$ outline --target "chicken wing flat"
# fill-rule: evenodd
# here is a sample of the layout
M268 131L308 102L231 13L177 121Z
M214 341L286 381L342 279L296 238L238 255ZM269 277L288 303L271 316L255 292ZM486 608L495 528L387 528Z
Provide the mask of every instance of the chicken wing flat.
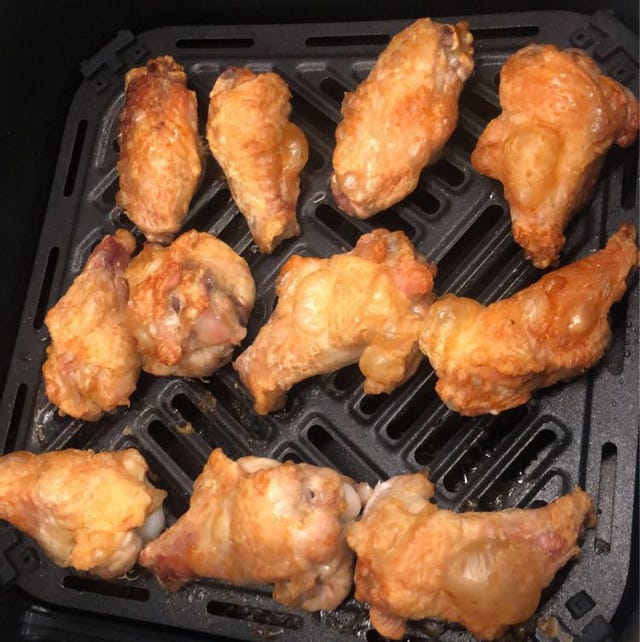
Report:
M128 405L130 396L135 389L140 369L140 358L136 350L135 340L128 332L125 321L128 291L124 273L135 247L134 238L126 230L118 230L115 235L105 237L95 248L82 272L75 280L65 295L47 313L45 319L51 338L43 371L46 393L51 402L58 406L61 413L89 421L97 421L105 411L109 411L120 405Z
M65 567L69 566L105 578L115 578L129 570L136 561L142 544L158 536L164 525L162 505L166 492L153 487L146 479L147 464L138 451L130 449L124 451L95 453L91 451L67 450L36 455L25 452L16 452L0 457L0 516L35 539L56 564Z
M421 359L417 341L431 298L431 292L436 269L416 253L411 243L403 233L379 229L361 237L353 251L325 259L293 256L284 264L276 283L278 304L270 320L260 331L255 341L233 364L242 381L254 396L256 413L263 414L283 407L287 392L295 383L313 375L328 373L357 361L366 378L364 388L367 393L389 392L414 373Z
M356 599L370 603L371 624L380 634L397 640L404 635L408 619L438 618L462 624L478 638L486 640L498 637L511 625L524 621L534 614L539 602L541 592L551 581L557 571L581 552L577 542L582 526L594 526L595 518L590 496L578 488L545 507L536 509L510 509L496 512L459 514L439 508L429 501L435 490L426 475L420 473L395 477L377 486L365 509L363 518L349 527L346 540L357 556L355 577Z
M186 87L186 75L182 66L169 56L153 58L143 67L132 69L125 75L125 102L120 116L119 139L120 155L118 163L120 190L116 196L116 202L151 242L170 242L181 227L203 171L203 155L198 133L196 95Z
M633 144L638 132L638 101L626 88L603 74L587 54L578 50L561 50L551 45L532 44L512 55L502 68L500 86L501 115L489 123L471 156L473 168L502 182L510 209L514 238L537 268L544 268L556 262L565 241L563 231L573 213L585 206L590 199L606 152L613 143L623 147Z
M421 171L439 152L455 129L458 118L458 99L464 82L474 69L472 39L465 21L456 25L440 24L426 18L417 21L395 36L379 58L367 79L359 85L355 92L345 94L342 106L343 119L337 127L331 186L337 205L350 215L366 218L397 203L415 189Z
M233 462L218 448L211 455L201 475L196 480L189 510L177 523L144 548L139 563L151 569L161 582L170 589L176 589L184 583L199 577L217 578L237 583L275 583L273 598L281 603L312 611L336 608L352 588L353 556L344 539L344 529L359 513L370 492L368 485L358 485L331 469L246 456Z
M485 307L474 300L447 295L436 302L429 311L420 339L420 347L428 357L439 378L435 389L447 406L465 415L494 414L527 402L532 391L582 373L602 357L610 339L610 330L607 317L609 309L626 292L626 276L639 263L633 225L626 223L609 239L606 248L546 275L536 283L511 297Z
M308 144L303 132L289 120L291 95L285 81L274 72L255 74L250 69L230 67L220 75L211 92L207 128L207 136L211 152L222 168L237 206L247 220L251 234L262 253L270 253L284 239L299 235L300 230L296 217L296 207L299 194L299 174L308 160Z
M149 244L131 262L126 273L130 289L130 296L127 314L127 324L136 340L144 371L161 376L173 375L195 377L207 376L230 360L233 348L246 336L246 323L255 301L255 285L246 261L224 243L211 235L192 230L182 235L167 248Z

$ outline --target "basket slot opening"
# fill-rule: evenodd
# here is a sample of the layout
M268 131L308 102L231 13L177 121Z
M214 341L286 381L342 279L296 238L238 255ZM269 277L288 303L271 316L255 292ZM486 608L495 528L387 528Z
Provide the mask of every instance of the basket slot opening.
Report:
M196 432L200 433L208 426L209 422L207 418L201 410L184 394L178 394L172 398L171 404L176 411L187 421Z
M497 117L500 112L500 109L475 92L469 91L464 94L462 100L462 106L468 108L485 121L490 121Z
M301 456L296 452L289 448L280 453L278 460L282 462L290 461L297 464L301 463L305 463Z
M110 597L114 597L132 600L140 602L145 602L149 600L149 591L144 588L127 585L118 584L99 579L81 576L68 575L63 578L63 587L82 592L88 592Z
M540 31L538 26L534 25L524 25L522 26L515 26L488 28L473 28L471 31L475 41L495 39L506 38L524 38L536 36Z
M624 209L629 210L633 210L637 202L638 168L638 143L625 153L625 161L623 167L622 185L621 194L621 204Z
M63 191L64 196L69 197L73 192L75 186L80 160L86 136L88 123L86 119L82 119L78 124L75 138L65 180Z
M388 399L388 395L380 394L365 394L359 402L359 409L363 414L368 416L372 415L384 405L386 399Z
M223 209L227 206L230 201L231 192L225 187L221 187L200 210L188 219L188 229L205 230L209 228L212 222L218 219ZM231 245L228 240L224 242ZM244 229L246 233L246 223ZM222 236L223 231L218 237Z
M310 102L298 93L292 91L291 106L296 121L298 116L304 119L326 137L328 143L333 144L335 133L335 122Z
M251 47L255 44L255 40L251 38L182 38L175 41L175 46L179 49L230 49L247 48Z
M407 431L419 428L418 423L425 412L433 402L439 400L435 391L436 376L432 376L423 383L420 389L416 391L401 411L388 424L386 430L387 434L391 439L396 440L400 439ZM421 377L419 373L415 377Z
M410 239L414 239L417 234L416 228L396 213L390 210L386 210L377 214L369 219L368 223L375 228L385 228L391 231L401 231Z
M455 146L458 147L468 155L475 149L477 142L477 138L467 130L459 126L454 132L450 139L451 143Z
M599 483L597 501L597 514L596 535L594 541L594 549L597 554L606 555L610 552L612 537L612 531L615 508L614 504L617 466L617 446L609 441L602 446L601 455Z
M325 160L324 156L311 146L309 146L308 153L308 160L305 168L312 171L317 171L321 169L325 166Z
M469 419L465 419L455 413L449 417L433 430L430 433L418 446L415 451L414 456L417 463L422 466L428 466L449 440L454 438L468 428Z
M18 431L23 413L28 388L25 383L21 383L17 388L14 400L12 412L7 432L3 453L8 453L13 451L15 447Z
M49 298L58 261L59 255L59 247L52 247L49 253L45 270L42 280L40 294L33 319L33 328L38 331L42 328L47 311Z
M238 213L231 220L217 236L222 241L234 249L239 244L249 231L246 220L242 214Z
M147 429L150 436L181 469L192 481L201 473L202 465L193 457L182 443L165 424L158 420L154 420L148 425Z
M348 90L340 83L332 77L325 77L320 83L321 90L328 96L338 103L342 103L345 94Z
M115 205L116 195L118 191L119 187L119 183L118 178L110 183L102 193L100 199L104 205L110 207Z
M321 204L316 208L315 213L317 219L342 240L346 243L348 247L353 247L362 234L361 230L330 206L326 204Z
M407 196L407 200L412 203L425 213L429 215L435 214L440 210L441 204L439 200L433 195L419 185L411 194Z
M386 34L355 34L353 35L327 36L312 36L305 39L305 44L310 47L328 47L351 46L374 45L386 45L390 40L390 36Z
M352 364L354 365L347 366L337 371L333 376L333 387L339 392L345 392L355 387L363 382L363 376L357 364Z
M212 615L240 620L246 622L272 626L296 630L302 628L304 622L301 617L292 613L287 613L256 608L250 606L233 604L216 601L210 601L207 605L207 612Z
M455 187L461 186L465 181L466 177L463 171L444 158L442 159L434 165L431 170L450 186Z

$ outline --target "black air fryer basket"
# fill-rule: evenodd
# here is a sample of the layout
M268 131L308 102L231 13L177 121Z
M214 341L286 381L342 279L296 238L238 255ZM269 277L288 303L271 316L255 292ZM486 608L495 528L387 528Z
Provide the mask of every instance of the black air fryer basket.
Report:
M435 290L473 297L485 303L510 295L540 278L511 237L508 209L499 184L472 171L468 157L485 125L500 112L497 91L500 67L508 56L531 41L585 49L606 72L638 94L638 40L612 13L542 12L467 16L475 41L476 68L461 97L459 125L437 163L423 171L417 190L400 203L366 221L350 218L338 210L327 186L342 95L366 77L382 48L411 20L239 27L177 26L134 34L125 30L81 65L82 80L69 109L48 205L0 409L0 450L42 452L66 448L139 449L150 464L153 482L169 492L165 506L170 524L187 509L192 485L213 447L222 447L231 458L249 454L326 465L372 485L388 476L427 468L436 484L437 504L459 511L542 506L579 484L592 494L597 510L598 526L585 534L582 557L561 570L544 594L535 620L507 634L515 639L572 639L595 642L613 639L612 619L620 609L630 569L638 439L638 283L636 274L626 296L611 310L612 342L603 360L586 375L537 393L528 404L493 417L465 418L445 408L434 391L435 376L426 359L413 378L390 395L365 395L357 365L307 380L292 389L286 408L263 418L254 415L250 398L229 365L205 380L141 377L129 409L120 409L92 425L57 414L45 395L40 373L48 338L43 316L77 276L99 239L119 227L134 228L116 206L117 114L122 106L124 72L156 55L171 54L186 67L190 87L197 91L201 133L204 129L209 92L219 73L228 65L248 65L258 71L275 70L286 79L293 95L293 119L309 137L310 159L302 174L299 208L302 236L283 242L270 257L258 253L220 171L211 157L184 228L213 232L248 260L259 292L245 345L251 342L274 308L274 277L291 254L325 256L350 249L361 234L378 227L404 231L422 253L439 266ZM137 567L124 578L108 582L53 565L31 539L0 523L0 584L22 606L19 628L24 639L85 639L101 629L105 639L150 639L152 629L158 639L212 639L212 634L242 639L354 641L382 639L370 628L366 609L351 597L335 612L314 614L290 610L270 600L270 588L201 580L169 595L147 572ZM570 223L562 263L568 263L602 246L623 220L637 221L637 148L610 150L592 202ZM409 624L410 640L470 640L462 629L430 621Z

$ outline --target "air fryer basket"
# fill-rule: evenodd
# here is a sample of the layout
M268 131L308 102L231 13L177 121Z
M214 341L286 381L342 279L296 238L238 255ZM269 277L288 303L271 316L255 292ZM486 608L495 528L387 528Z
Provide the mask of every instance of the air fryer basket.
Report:
M499 184L472 171L468 157L487 122L499 113L497 91L499 70L506 57L532 40L585 49L607 73L638 93L637 38L607 13L542 12L468 17L475 40L476 70L462 94L459 125L438 162L423 172L417 190L398 205L363 222L338 211L327 185L342 94L366 77L381 49L407 21L287 26L162 28L134 36L126 31L81 66L84 78L71 105L40 243L0 411L0 441L4 452L20 449L41 452L73 447L103 449L139 448L149 462L154 483L170 492L165 506L171 523L187 509L192 484L212 448L220 446L232 457L250 454L327 465L372 484L391 475L428 468L436 484L438 504L460 511L540 506L579 484L594 496L599 524L585 535L582 558L563 569L542 596L538 622L515 631L516 636L552 637L555 630L598 642L612 633L607 623L619 605L629 569L638 433L638 277L623 300L612 308L612 343L603 361L584 376L537 393L529 404L494 417L464 418L448 410L434 393L435 376L426 360L412 379L390 395L365 395L357 366L302 382L292 390L286 409L263 418L254 415L249 397L229 365L205 380L142 377L128 410L122 409L93 424L59 416L44 394L40 371L48 338L43 316L79 272L97 241L118 227L134 228L116 206L117 115L122 105L125 70L159 54L172 54L185 66L191 87L197 91L201 132L204 128L209 92L218 74L228 65L248 65L258 71L275 70L288 81L293 95L293 118L309 137L310 160L302 175L300 204L301 237L284 242L270 257L258 254L216 163L209 157L205 178L193 200L186 227L213 232L247 258L259 292L245 345L251 342L274 308L274 276L292 253L324 256L350 249L359 235L379 226L404 231L422 253L438 264L437 293L450 291L488 302L511 294L540 278L511 237L508 210ZM200 580L171 595L139 568L111 583L52 565L28 537L0 524L0 585L15 582L28 594L49 604L237 638L340 641L381 638L369 626L366 609L351 598L335 612L314 614L288 610L270 599L270 588ZM593 202L569 225L563 264L602 246L622 221L637 218L637 148L609 152ZM470 640L462 629L427 621L409 625L411 639Z

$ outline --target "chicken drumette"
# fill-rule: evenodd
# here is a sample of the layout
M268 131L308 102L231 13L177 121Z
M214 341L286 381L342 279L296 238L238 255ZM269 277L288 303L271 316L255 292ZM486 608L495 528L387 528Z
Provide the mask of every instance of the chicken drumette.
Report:
M198 132L196 95L186 87L186 75L182 66L169 56L151 59L146 66L130 70L125 77L125 102L120 116L119 139L120 155L118 166L120 190L115 197L117 203L151 242L169 242L180 229L201 176L203 167L203 154Z
M211 152L222 168L237 206L247 220L251 234L262 253L271 253L283 239L299 235L300 231L296 216L296 208L299 191L299 174L308 159L308 144L302 131L289 121L291 95L285 81L274 72L255 74L250 69L230 67L220 75L211 92L207 128L207 137Z
M458 116L458 98L464 82L473 70L472 38L464 21L456 25L440 24L426 18L417 21L395 36L379 58L369 76L354 92L345 94L342 106L343 121L337 127L331 188L339 207L351 215L366 218L397 203L415 189L421 171L442 148L456 127Z
M431 298L435 267L416 254L412 245L403 233L377 230L361 237L352 252L323 259L292 256L284 266L275 284L279 299L275 311L254 342L234 363L242 381L254 395L256 412L264 414L284 406L287 391L296 383L313 375L331 372L357 361L366 378L364 388L367 393L389 392L415 372L421 358L417 341Z
M239 583L275 583L273 598L282 603L312 611L334 609L347 595L352 585L353 557L344 540L344 529L359 513L370 492L369 486L358 484L330 469L254 457L243 457L234 463L218 448L211 455L202 473L196 481L188 512L159 538L144 547L139 563L151 569L161 582L170 589L176 589L186 582L201 577L217 578Z
M577 542L583 523L591 527L595 521L591 498L579 488L540 509L512 509L489 513L456 513L440 509L430 501L435 490L425 474L397 476L377 486L365 510L363 518L349 527L346 540L357 555L355 578L356 598L369 603L371 622L374 628L387 637L398 639L404 635L407 619L439 618L462 624L480 639L495 639L510 626L528 619L536 610L542 589L550 583L557 571L580 552Z
M613 143L623 147L632 144L638 133L638 101L626 88L603 74L587 54L578 50L561 50L551 45L532 44L512 55L502 68L500 86L501 115L489 123L471 157L474 169L502 182L510 209L514 238L537 267L544 268L556 262L565 241L563 231L573 213L583 207L590 199L606 152Z
M95 248L82 272L75 280L67 292L47 314L45 321L52 339L43 368L46 392L49 399L60 408L60 413L91 421L98 420L105 411L109 411L119 405L128 405L131 393L135 390L140 369L140 360L134 339L127 330L125 320L128 292L124 273L135 247L134 238L126 230L118 230L114 236L106 236Z
M245 326L255 300L255 286L247 263L226 244L209 234L192 230L182 235L167 248L149 244L132 260L126 274L131 289L127 315L128 327L136 339L144 370L159 376L174 375L196 377L207 376L230 360L234 346L239 344L246 335Z
M122 451L95 453L91 451L67 450L36 455L25 452L16 452L0 457L0 519L5 519L35 539L57 565L68 566L106 578L114 578L126 572L136 561L142 544L158 536L164 525L162 505L166 493L153 487L146 479L147 463L134 448Z
M610 340L610 330L607 318L609 307L626 292L626 278L632 268L639 263L633 225L626 223L608 241L606 248L546 275L536 283L507 299L485 306L471 299L447 295L440 299L430 308L420 339L420 347L428 357L439 378L435 390L449 407L465 415L494 414L527 402L533 390L582 373L601 358Z

